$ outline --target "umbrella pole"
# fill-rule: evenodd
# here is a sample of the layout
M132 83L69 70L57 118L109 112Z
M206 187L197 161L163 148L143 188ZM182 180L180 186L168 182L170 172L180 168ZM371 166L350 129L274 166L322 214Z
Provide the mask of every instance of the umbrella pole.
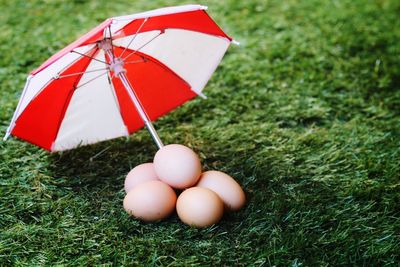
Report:
M130 84L125 74L125 72L119 72L118 76L125 88L128 93L138 112L143 121L153 140L156 144L158 148L159 149L163 147L164 146L161 140L146 113L143 108L134 92L134 90Z
M145 125L151 136L153 140L156 144L159 150L164 146L161 140L152 124L150 119L147 115L135 93L135 91L131 85L125 73L126 71L123 67L123 60L114 56L113 50L113 46L112 42L110 38L106 38L101 42L99 44L99 48L103 49L110 59L111 61L110 68L114 73L121 81L125 88L133 103ZM111 37L111 31L110 34Z

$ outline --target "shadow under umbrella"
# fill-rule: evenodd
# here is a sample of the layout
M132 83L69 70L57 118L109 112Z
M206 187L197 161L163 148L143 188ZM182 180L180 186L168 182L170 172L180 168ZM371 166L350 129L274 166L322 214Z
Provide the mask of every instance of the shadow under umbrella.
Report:
M60 153L51 154L50 158L53 160L52 169L54 176L63 181L57 185L71 188L75 191L80 191L84 189L88 189L92 191L106 189L115 192L123 189L124 180L127 173L133 168L139 164L152 161L156 149L151 140L145 138L141 140L129 138L127 139L118 139L81 147Z

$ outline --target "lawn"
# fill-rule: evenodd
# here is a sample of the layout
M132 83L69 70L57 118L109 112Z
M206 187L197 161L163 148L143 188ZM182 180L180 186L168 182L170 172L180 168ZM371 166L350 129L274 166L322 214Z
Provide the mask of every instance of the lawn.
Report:
M144 129L128 137L105 142L62 153L51 154L32 145L15 139L0 143L0 265L147 265L301 266L384 266L397 265L400 259L400 2L395 0L367 1L319 1L216 0L201 2L209 7L209 13L225 31L242 43L240 47L232 45L204 91L209 99L196 98L154 123L164 143L184 143L200 154L205 170L218 169L231 174L244 187L248 200L247 206L239 212L225 215L219 224L203 230L191 228L181 223L176 214L164 221L156 223L142 223L128 216L122 208L124 177L130 169L153 158L157 149ZM4 134L20 96L27 74L51 55L108 17L138 12L169 5L182 4L191 1L44 1L0 0L0 135Z

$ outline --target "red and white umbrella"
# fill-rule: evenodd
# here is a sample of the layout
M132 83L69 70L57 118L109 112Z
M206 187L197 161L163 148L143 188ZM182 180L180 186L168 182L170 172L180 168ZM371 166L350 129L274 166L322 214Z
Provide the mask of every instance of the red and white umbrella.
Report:
M159 148L163 145L151 122L197 95L204 97L202 90L218 65L230 44L234 41L221 30L205 11L207 7L198 5L186 5L159 9L131 15L109 18L92 30L51 57L29 75L17 107L4 139L12 135L51 151L62 151L80 146L131 134L145 125Z

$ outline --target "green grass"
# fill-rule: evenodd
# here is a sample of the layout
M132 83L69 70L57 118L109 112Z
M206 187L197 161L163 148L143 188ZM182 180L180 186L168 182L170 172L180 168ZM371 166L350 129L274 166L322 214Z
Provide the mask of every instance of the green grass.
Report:
M231 47L205 90L209 100L195 99L156 122L155 126L165 143L182 143L199 152L205 169L218 169L233 175L244 187L248 198L248 205L240 212L226 215L218 225L204 230L192 229L181 223L175 214L160 223L145 224L128 217L122 207L124 178L127 172L136 165L151 160L156 150L147 132L142 130L128 138L110 141L60 154L51 154L29 144L15 139L0 143L0 265L144 265L163 265L324 266L331 265L382 266L397 265L400 260L400 32L400 1L318 1L214 0L201 3L209 6L209 12L224 29L243 44L239 47ZM51 55L107 17L138 12L167 5L180 4L186 1L44 1L0 0L0 135L4 134L16 105L27 74Z

